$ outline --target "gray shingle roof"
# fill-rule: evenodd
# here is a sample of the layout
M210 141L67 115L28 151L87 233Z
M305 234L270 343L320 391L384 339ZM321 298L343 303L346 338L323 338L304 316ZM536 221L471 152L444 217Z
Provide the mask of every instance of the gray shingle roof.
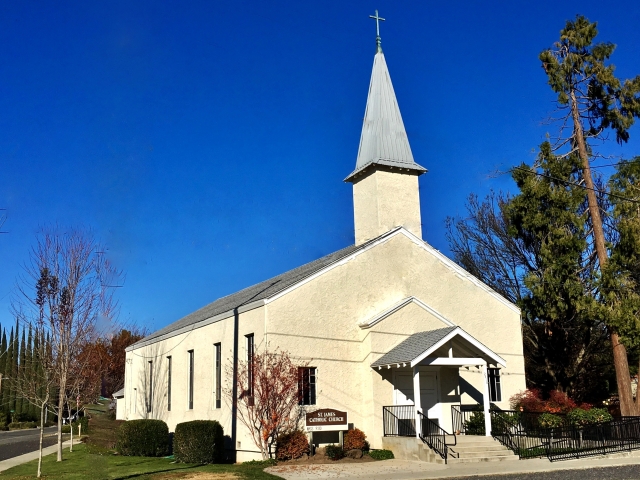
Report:
M125 389L123 388L114 393L112 395L113 398L124 398L124 393Z
M316 273L320 270L364 248L383 237L397 230L395 229L360 245L352 245L272 278L221 298L161 329L149 335L130 347L130 349L147 344L151 340L195 324L220 314L228 312L237 307L268 298Z
M454 326L434 330L416 333L410 336L373 363L371 367L409 363L459 327Z

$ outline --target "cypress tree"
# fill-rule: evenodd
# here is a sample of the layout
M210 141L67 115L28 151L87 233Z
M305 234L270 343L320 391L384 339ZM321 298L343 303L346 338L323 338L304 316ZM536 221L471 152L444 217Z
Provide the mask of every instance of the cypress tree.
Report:
M6 379L6 361L8 354L7 347L8 349L6 334L6 330L3 328L0 343L0 373L3 377L3 383ZM6 414L5 401L4 403L5 397L4 393L8 387L6 381L0 389L0 413L5 412Z
M13 377L12 379L13 369L13 355L15 343L14 340L14 332L13 327L10 332L5 369L5 375L8 380L4 398L5 411L8 413L13 409L12 404L12 399L15 400L15 393L12 397L13 390L12 385Z
M22 331L22 336L20 346L17 375L17 382L20 389L25 381L27 373L26 350L26 333L24 329ZM16 397L16 414L23 415L28 412L28 401L25 401L23 395L17 394Z

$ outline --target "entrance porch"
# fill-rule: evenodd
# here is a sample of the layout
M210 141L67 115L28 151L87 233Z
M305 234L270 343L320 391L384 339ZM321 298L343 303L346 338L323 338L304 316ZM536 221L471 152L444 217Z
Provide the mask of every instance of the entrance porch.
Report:
M393 405L383 407L384 436L412 436L428 443L446 443L446 436L454 433L451 406L461 404L460 375L460 368L476 368L482 373L482 384L481 391L476 391L474 396L481 399L485 425L485 436L491 436L491 418L489 412L490 404L488 366L506 366L506 361L459 327L450 327L413 334L394 347L371 365L376 370L392 370L391 377L393 388Z

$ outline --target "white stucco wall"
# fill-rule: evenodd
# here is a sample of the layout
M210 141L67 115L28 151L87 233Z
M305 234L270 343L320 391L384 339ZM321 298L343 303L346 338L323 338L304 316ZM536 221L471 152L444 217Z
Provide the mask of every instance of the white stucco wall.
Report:
M353 186L355 234L355 243L360 244L365 242L393 229L398 226L402 226L417 236L421 237L421 223L418 178L415 174L392 172L381 170L373 170L372 172L356 181Z
M254 332L256 349L266 348L287 350L294 357L317 368L317 405L311 408L334 408L347 411L350 423L363 430L374 448L382 447L382 406L393 404L392 369L373 370L371 363L413 333L445 327L444 323L433 314L412 302L367 329L359 326L407 297L415 297L466 331L506 360L507 366L502 371L502 406L507 407L510 396L525 388L519 311L485 288L421 241L400 231L310 280L267 300L266 305L241 314L239 324L240 358L244 358L244 335ZM224 367L232 362L233 317L211 324L127 353L125 418L159 418L165 420L172 431L179 422L197 419L216 419L223 425L226 434L230 434L231 422L229 405L223 401L221 410L214 408L214 343L221 342ZM481 374L460 368L460 386L456 368L439 368L442 425L450 431L450 405L458 402L461 389L463 403L473 403L467 392L483 391ZM148 359L154 359L154 403L152 412L148 415L144 408L145 375ZM187 409L188 353L192 348L195 354L196 380L194 384L194 410ZM166 355L173 358L171 413L166 408ZM238 439L241 450L256 450L242 424L238 421ZM240 452L239 460L255 458L255 454Z

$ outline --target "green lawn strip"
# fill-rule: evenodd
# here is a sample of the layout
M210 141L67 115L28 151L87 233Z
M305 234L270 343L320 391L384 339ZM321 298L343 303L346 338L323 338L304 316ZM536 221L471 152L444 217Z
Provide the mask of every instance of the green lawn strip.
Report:
M165 473L173 472L178 473L182 471L186 473L199 472L232 473L241 478L250 479L274 479L279 478L263 471L264 466L242 465L196 465L173 463L170 459L145 457L128 457L109 454L99 455L88 453L85 445L74 446L74 452L69 452L66 448L63 455L63 462L56 462L56 455L52 454L45 457L42 465L43 478L47 480L104 480L129 479L150 480ZM26 480L36 478L37 460L14 467L0 474L0 479ZM174 478L179 479L179 475Z

